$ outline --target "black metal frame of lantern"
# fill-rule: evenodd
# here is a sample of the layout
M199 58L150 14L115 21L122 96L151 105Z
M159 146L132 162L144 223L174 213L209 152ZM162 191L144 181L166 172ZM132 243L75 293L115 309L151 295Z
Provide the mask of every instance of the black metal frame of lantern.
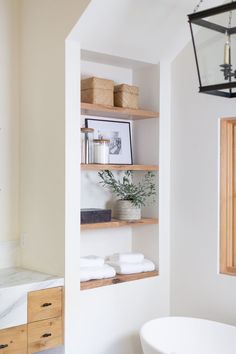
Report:
M233 71L231 63L231 50L229 45L229 62L221 64L218 70L222 71L222 79L224 79L224 82L212 85L202 86L199 64L198 63L198 55L193 32L192 24L193 24L221 33L225 36L227 34L230 38L232 34L236 34L236 27L225 27L209 21L204 18L216 15L225 13L229 13L236 9L236 2L229 3L219 6L205 10L193 13L188 16L191 33L194 52L196 63L199 82L199 92L204 93L225 97L231 98L236 97L236 92L232 92L232 88L236 88L236 81L232 82L232 78L236 79L236 70Z

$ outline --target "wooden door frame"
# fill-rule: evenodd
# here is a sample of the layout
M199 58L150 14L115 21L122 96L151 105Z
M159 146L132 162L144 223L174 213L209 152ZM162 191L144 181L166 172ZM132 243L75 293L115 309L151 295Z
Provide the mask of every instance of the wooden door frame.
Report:
M236 175L235 171L236 165L236 155L235 151L236 145L236 118L221 119L220 130L220 272L225 274L236 275L236 219L235 214L236 210L234 198L236 197L236 186L235 179Z

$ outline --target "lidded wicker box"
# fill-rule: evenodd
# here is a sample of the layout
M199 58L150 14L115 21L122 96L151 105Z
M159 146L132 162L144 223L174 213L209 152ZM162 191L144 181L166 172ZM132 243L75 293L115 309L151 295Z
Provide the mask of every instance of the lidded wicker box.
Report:
M91 77L86 79L81 80L81 102L97 104L113 106L114 104L114 98L113 94L114 88L114 81L106 79L95 77Z
M115 106L120 107L127 108L131 108L138 109L138 105L139 89L137 86L135 86L124 84L120 84L122 85L116 85L114 88L114 102Z

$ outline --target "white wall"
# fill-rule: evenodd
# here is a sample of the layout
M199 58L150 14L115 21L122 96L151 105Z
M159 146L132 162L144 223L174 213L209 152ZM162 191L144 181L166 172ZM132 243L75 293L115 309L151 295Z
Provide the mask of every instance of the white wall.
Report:
M79 340L81 353L92 354L142 354L139 338L139 329L143 323L158 316L163 316L169 313L168 245L168 237L160 240L162 253L160 265L160 276L156 278L143 280L80 292L80 329ZM159 263L158 257L159 253L158 245L159 241L157 224L146 227L99 230L81 232L80 241L81 255L95 254L105 256L115 252L125 252L134 250L143 252L147 257ZM151 109L157 109L159 105L159 67L152 65L142 67L143 63L135 62L135 70L121 66L128 63L121 57L119 67L95 62L81 61L81 73L83 77L92 75L114 79L116 83L131 83L135 81L141 88L141 95L140 106ZM158 119L145 121L131 122L133 127L133 142L135 163L159 163L159 156ZM106 201L111 199L110 194L103 191L97 186L98 180L96 172L88 172L84 171L81 175L81 207L104 207ZM151 216L157 217L157 204L148 211ZM118 66L119 58L108 58L108 62L115 62ZM138 149L134 142L141 144ZM85 117L81 116L81 124Z
M19 83L19 23L18 16L19 2L16 0L0 0L0 49L1 53L0 58L1 75L0 88L0 268L10 266L16 264L19 233L19 93L18 89Z
M64 198L65 192L65 39L88 3L88 1L62 0L43 1L39 0L22 0L21 17L21 41L22 45L21 56L21 105L21 233L26 235L22 253L22 262L23 266L46 272L57 274L64 274L64 256L65 202Z
M75 348L74 342L70 340L71 336L77 339L79 329L76 325L79 309L73 305L78 302L75 289L79 288L79 275L75 267L71 266L70 257L72 250L76 250L75 243L70 229L66 228L67 246L65 243L65 191L65 137L69 129L65 130L65 72L66 38L72 28L89 2L88 0L21 0L21 9L21 93L21 233L26 235L24 247L22 251L22 266L53 274L64 274L65 252L68 264L66 278L65 301L66 308L65 321L66 334L65 339L67 353L71 353L71 347ZM64 353L64 346L48 352L59 354ZM75 210L72 206L66 217L73 219ZM69 188L74 197L75 189ZM73 164L73 153L69 165ZM76 176L70 174L72 182ZM76 218L79 222L79 210Z
M79 33L81 47L88 50L135 59L155 64L169 56L179 52L189 38L188 25L186 15L192 12L197 2L193 0L172 0L164 1L148 0L148 2L144 0L137 1L135 0L92 0L87 10L81 18L75 29ZM206 3L202 4L201 9L222 3L222 0L208 0Z
M171 314L187 315L213 319L236 324L236 309L235 305L236 287L236 277L218 275L218 156L218 132L218 124L221 117L236 117L235 100L211 96L198 93L198 82L192 48L190 43L174 61L172 67L172 148L171 169L172 175L171 194Z

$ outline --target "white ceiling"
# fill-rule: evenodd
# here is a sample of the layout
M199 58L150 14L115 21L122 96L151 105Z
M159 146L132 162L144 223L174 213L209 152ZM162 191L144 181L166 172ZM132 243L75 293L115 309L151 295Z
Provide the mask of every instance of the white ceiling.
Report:
M187 14L192 12L198 1L188 0L91 0L90 4L77 24L73 33L80 42L83 49L98 52L154 63L158 63L163 58L173 58L186 44L190 39L189 27L187 21ZM201 9L221 4L223 1L215 0L205 0Z

